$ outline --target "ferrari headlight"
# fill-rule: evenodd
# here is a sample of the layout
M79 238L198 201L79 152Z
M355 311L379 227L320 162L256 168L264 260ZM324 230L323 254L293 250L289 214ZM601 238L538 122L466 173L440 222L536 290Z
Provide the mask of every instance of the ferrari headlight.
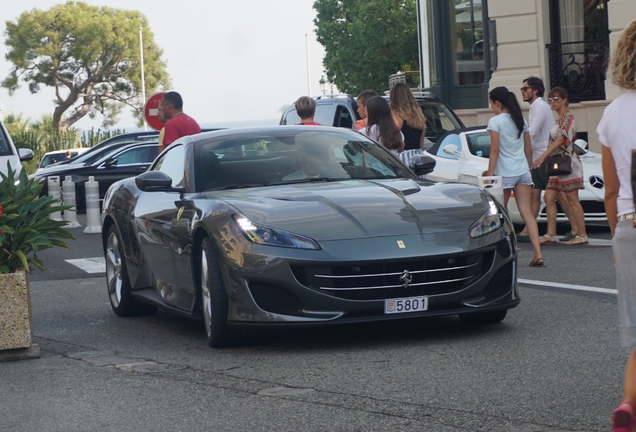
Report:
M493 198L488 197L489 205L489 210L476 221L470 228L470 234L471 238L476 238L485 235L502 227L502 220L500 212Z
M248 240L254 243L258 244L283 247L304 249L319 250L320 246L312 239L292 233L255 224L249 219L244 216L238 215L234 215L234 219L241 231Z

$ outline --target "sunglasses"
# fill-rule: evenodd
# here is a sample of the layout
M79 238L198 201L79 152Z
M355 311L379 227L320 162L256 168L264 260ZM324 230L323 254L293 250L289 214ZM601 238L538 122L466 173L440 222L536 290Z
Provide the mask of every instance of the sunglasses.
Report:
M532 87L521 87L520 89L522 92L525 91L532 90Z
M561 98L557 96L553 97L551 97L547 99L551 102L558 102Z

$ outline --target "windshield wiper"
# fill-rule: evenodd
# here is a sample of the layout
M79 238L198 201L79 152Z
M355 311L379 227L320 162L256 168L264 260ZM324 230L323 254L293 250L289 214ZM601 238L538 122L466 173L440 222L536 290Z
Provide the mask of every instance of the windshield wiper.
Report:
M236 183L238 184L231 184L223 186L223 189L239 189L244 188L261 187L265 185L263 184L242 184Z
M317 177L309 178L301 179L274 181L269 183L268 185L273 185L296 184L305 183L320 182L328 182L346 180L350 180L350 178L345 179L341 178Z

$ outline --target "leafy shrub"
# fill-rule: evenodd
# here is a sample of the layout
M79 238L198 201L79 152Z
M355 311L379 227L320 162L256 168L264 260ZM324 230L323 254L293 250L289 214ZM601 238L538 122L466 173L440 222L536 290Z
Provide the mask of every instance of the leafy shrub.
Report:
M72 208L72 206L65 206L57 205L58 201L49 196L39 196L42 187L37 179L29 179L25 171L21 171L19 181L16 181L15 173L8 163L8 175L0 174L0 273L11 273L23 268L28 271L30 264L44 271L43 263L37 258L37 252L56 246L68 248L69 244L59 239L76 239L73 235L63 228L68 222L54 220L49 217L52 213Z

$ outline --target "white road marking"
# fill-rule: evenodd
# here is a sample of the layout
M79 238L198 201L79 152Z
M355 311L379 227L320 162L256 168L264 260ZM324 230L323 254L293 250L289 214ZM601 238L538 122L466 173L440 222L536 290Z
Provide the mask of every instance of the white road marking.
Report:
M105 265L105 261L104 257L99 257L95 258L71 259L65 260L65 261L89 273L105 273L106 270Z
M581 291L594 292L608 294L617 294L617 290L604 288L584 286L552 282L544 281L539 281L519 278L518 281L519 283L535 285L547 286L559 288L576 290Z

